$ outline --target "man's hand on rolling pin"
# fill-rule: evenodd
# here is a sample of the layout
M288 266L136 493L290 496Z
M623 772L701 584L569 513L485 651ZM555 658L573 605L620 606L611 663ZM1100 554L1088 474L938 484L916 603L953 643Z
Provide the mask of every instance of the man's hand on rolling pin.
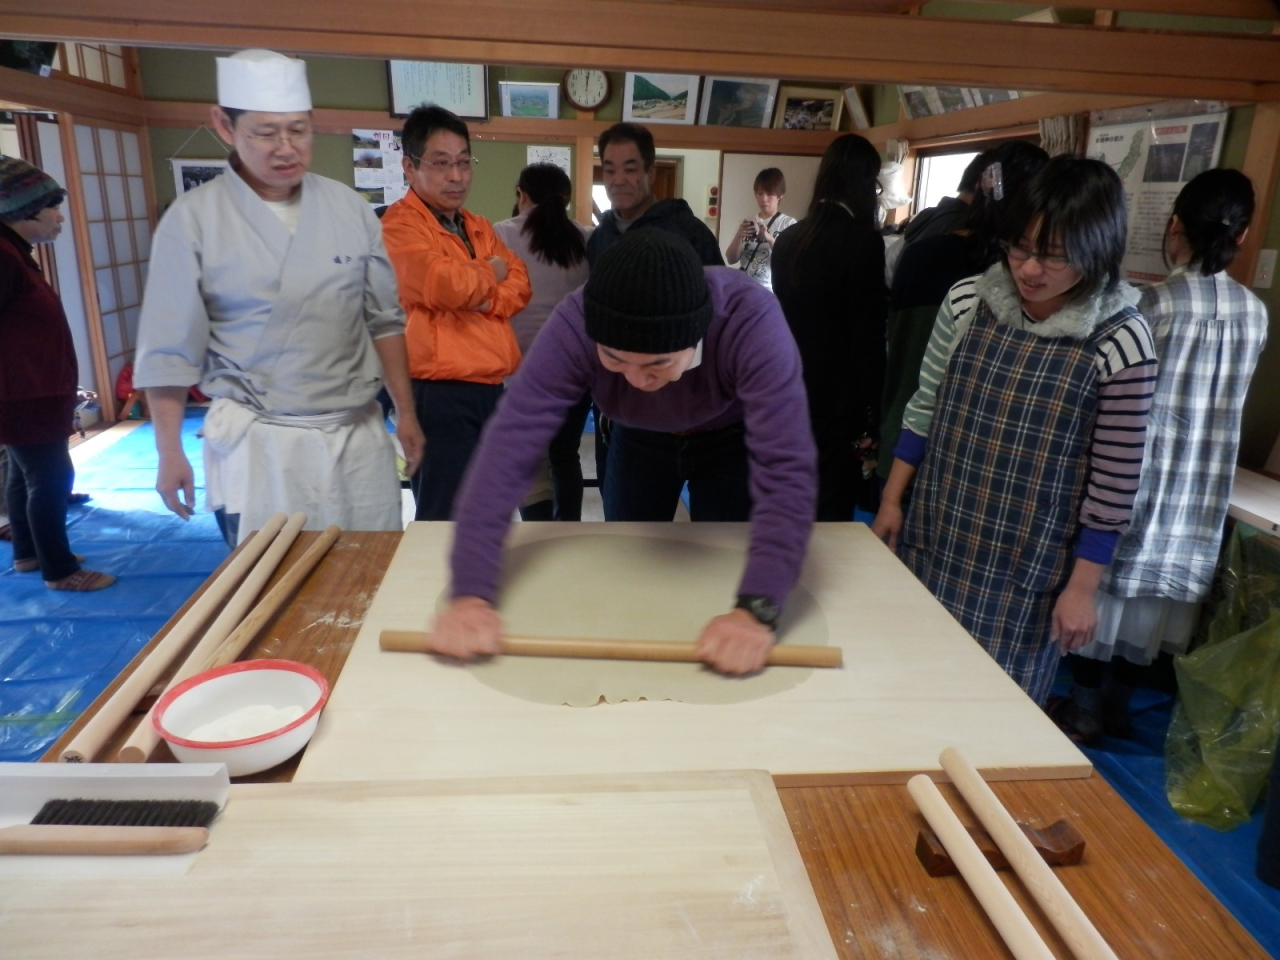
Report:
M501 619L491 605L486 601L477 597L466 596L454 598L447 609L436 616L430 630L432 653L464 660L471 660L478 656L493 655L500 653Z
M755 673L762 669L775 640L774 631L760 622L746 610L736 609L712 619L702 631L695 648L700 659L721 673L735 675Z

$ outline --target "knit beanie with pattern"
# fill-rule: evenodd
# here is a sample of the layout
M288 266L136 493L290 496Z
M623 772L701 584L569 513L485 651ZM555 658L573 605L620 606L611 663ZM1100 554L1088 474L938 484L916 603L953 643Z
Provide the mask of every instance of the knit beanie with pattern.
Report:
M662 229L632 229L605 251L591 273L583 292L586 333L597 343L616 350L653 355L672 353L695 346L704 337L712 317L711 295L699 257L689 242Z
M0 158L0 222L11 223L34 218L46 208L61 203L67 193L51 176L19 158Z

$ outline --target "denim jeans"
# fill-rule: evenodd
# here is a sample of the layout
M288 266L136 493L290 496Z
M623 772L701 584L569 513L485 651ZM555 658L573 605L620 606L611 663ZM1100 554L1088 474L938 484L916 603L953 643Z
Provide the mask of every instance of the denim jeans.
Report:
M426 448L422 465L410 480L416 506L414 520L447 520L451 518L454 501L485 424L492 414L503 391L503 385L453 381L415 380L412 385L417 417L426 439Z
M748 478L748 463L744 427L740 424L717 430L685 434L658 433L613 423L608 446L608 467L603 489L605 519L609 521L672 521L682 488L688 483L691 520L697 521L748 521L751 508Z
M70 548L66 527L67 499L73 488L75 472L65 439L54 443L8 446L10 460L7 493L11 532L15 560L37 559L43 579L47 581L61 580L81 569Z

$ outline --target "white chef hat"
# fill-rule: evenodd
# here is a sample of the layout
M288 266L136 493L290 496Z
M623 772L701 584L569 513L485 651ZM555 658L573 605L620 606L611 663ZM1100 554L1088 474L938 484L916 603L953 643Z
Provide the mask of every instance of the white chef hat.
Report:
M273 51L262 49L246 49L227 57L217 57L218 104L224 108L281 113L311 111L312 105L306 74L306 63L302 60L290 58Z

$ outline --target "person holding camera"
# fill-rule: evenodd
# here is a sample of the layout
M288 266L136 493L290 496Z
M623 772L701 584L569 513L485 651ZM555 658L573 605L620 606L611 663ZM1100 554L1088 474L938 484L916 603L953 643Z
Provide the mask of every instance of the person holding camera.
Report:
M730 265L739 264L739 268L767 289L772 290L771 258L774 243L781 232L798 221L779 211L780 202L786 191L785 177L780 169L771 167L761 171L755 180L753 189L759 210L758 215L743 219L726 253L726 260Z

